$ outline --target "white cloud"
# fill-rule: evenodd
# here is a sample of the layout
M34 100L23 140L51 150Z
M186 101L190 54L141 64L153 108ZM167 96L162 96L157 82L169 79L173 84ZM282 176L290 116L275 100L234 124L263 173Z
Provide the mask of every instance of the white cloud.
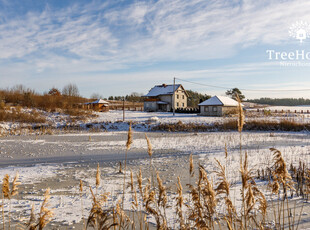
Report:
M154 60L174 60L205 59L226 57L236 53L236 45L249 46L260 43L275 44L288 41L287 31L289 24L301 18L309 19L310 2L306 1L248 1L237 2L196 0L192 1L179 0L175 1L162 0L152 4L145 2L133 3L125 8L115 7L109 8L107 4L103 5L101 11L96 10L94 3L84 6L78 4L55 13L48 6L42 13L30 13L18 19L12 19L0 25L1 36L0 38L1 58L23 57L34 52L48 51L52 52L56 49L74 54L82 58L105 60L112 59L122 63L139 62Z
M136 1L132 3L117 4L111 0L104 3L96 1L85 4L77 3L57 11L52 6L48 6L41 12L35 11L13 17L6 17L6 12L0 12L6 20L0 19L0 75L5 77L7 82L17 82L12 79L39 79L32 76L38 75L55 82L59 79L83 81L82 78L89 80L89 84L102 79L115 83L114 78L104 72L112 70L130 69L135 70L136 66L151 65L158 62L207 60L225 58L234 56L243 48L259 45L284 45L297 42L288 36L288 29L290 25L298 20L310 21L310 2L305 0L287 1L263 0L259 1L249 0L238 1L198 0L180 0ZM191 72L178 70L137 73L126 75L119 74L115 79L126 82L130 78L136 82L152 78L152 82L167 79L177 75L190 79L210 75L220 78L244 76L248 74L271 73L270 63L258 63L245 65L240 62L239 66L222 65L214 69L197 68Z

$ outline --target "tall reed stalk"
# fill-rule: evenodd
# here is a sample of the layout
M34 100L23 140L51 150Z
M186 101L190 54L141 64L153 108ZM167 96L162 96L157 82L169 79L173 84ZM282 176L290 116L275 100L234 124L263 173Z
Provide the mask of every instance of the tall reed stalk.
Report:
M145 133L145 138L147 142L148 151L147 149L147 151L150 158L149 157L150 161L151 177L153 188L154 186L154 171L152 162L152 158L153 152L151 143L149 139Z
M133 143L133 135L132 131L131 122L130 123L127 137L126 148L125 158L124 167L124 172L123 187L123 191L122 204L122 208L124 208L125 193L126 185L126 176L127 160L127 155L132 143Z
M79 188L79 192L81 203L81 212L83 224L83 230L86 228L84 216L84 214L83 209L84 211L83 204L83 198L82 200L83 196L82 197L83 193L83 183L81 179L80 181Z
M13 180L12 184L12 188L10 189L9 175L7 173L5 176L3 180L2 191L4 199L5 198L9 200L9 210L8 215L9 225L9 229L11 229L11 198L18 194L18 185L22 184L19 182L18 181L19 175L17 171L16 175ZM3 223L4 221L4 212L3 214Z

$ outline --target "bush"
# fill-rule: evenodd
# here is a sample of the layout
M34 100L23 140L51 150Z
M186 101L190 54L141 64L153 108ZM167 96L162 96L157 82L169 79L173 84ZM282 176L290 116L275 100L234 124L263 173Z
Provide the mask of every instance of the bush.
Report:
M0 111L0 121L8 122L12 122L31 123L45 123L46 121L47 120L38 113L38 112L27 113L19 112L16 110L9 111L1 110Z
M162 131L183 132L187 131L190 132L194 132L201 131L199 132L208 131L237 131L237 120L233 119L229 119L224 121L223 123L206 124L192 123L183 123L180 121L176 123L172 123L160 124L153 127L152 126L152 130L157 131ZM247 121L242 129L249 131L297 131L310 130L310 124L304 124L289 120L284 120L279 121L259 120Z

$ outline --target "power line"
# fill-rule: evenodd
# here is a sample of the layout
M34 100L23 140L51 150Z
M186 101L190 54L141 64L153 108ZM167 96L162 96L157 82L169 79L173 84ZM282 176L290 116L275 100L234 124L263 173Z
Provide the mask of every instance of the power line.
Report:
M290 89L286 90L276 89L248 89L240 88L238 89L243 91L264 92L280 92L297 91L310 91L310 89ZM232 86L231 88L218 86L205 84L191 81L178 78L175 78L181 81L182 81L198 85L203 86L214 88L224 89L229 90L233 88Z

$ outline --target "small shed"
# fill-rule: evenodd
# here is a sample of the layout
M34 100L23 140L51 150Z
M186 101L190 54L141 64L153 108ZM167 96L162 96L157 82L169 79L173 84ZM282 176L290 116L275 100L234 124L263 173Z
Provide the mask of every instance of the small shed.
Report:
M106 101L101 99L97 99L97 100L92 102L86 103L85 104L86 108L89 109L101 112L105 112L109 111L109 102Z
M214 96L209 99L205 101L204 101L198 105L200 109L200 114L198 115L207 116L222 116L234 113L236 113L238 105L237 101L231 98L224 96Z

